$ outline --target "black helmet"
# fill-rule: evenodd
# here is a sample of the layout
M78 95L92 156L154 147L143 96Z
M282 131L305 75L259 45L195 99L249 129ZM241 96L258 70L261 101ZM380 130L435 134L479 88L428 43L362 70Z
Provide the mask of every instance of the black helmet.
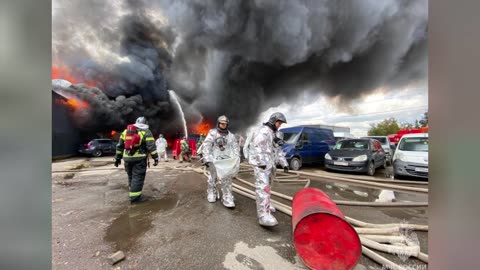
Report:
M268 121L271 125L276 125L274 124L278 121L284 122L282 123L287 123L286 118L283 113L279 112L276 112L271 115Z
M143 124L147 125L148 124L146 118L142 116L140 118L139 116L136 120L135 124Z

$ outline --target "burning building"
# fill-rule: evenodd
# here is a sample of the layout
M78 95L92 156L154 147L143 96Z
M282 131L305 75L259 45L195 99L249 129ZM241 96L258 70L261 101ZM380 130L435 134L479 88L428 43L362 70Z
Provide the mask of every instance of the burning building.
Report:
M206 133L208 127L203 123L214 123L219 115L225 114L230 118L232 131L241 131L254 123L261 112L284 102L295 105L299 96L314 97L320 93L338 99L341 107L377 89L389 89L425 83L427 71L427 36L428 0L353 1L334 1L269 0L263 1L186 1L182 0L140 1L88 1L58 0L56 6L59 11L53 14L53 60L52 79L70 79L74 84L62 90L62 94L89 105L71 112L71 119L77 129L87 133L119 131L141 115L147 117L153 133L177 136L184 133L179 110L172 102L169 90L174 89L182 108L189 133Z

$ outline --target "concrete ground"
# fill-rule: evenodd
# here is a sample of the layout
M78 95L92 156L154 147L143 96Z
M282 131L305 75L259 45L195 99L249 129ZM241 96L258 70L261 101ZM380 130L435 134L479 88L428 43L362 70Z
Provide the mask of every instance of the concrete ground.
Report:
M143 193L149 197L149 201L131 206L128 200L127 177L123 169L113 167L112 157L95 158L73 158L52 163L52 264L54 269L307 269L298 257L292 243L291 217L279 212L275 213L280 225L270 229L258 226L254 200L235 194L236 209L227 209L219 202L209 204L206 200L206 177L195 172L171 169L176 166L200 166L196 163L161 162L158 167L148 169ZM397 223L401 222L427 224L427 208L383 208L338 206L346 216L373 223ZM332 199L366 201L374 201L386 194L395 196L397 201L428 201L427 195L387 191L324 181L312 181L311 186L324 190ZM292 196L303 186L275 183L273 190ZM362 256L356 269L382 269L376 263ZM113 266L109 264L107 257L119 250L125 253L126 259ZM423 265L413 258L405 261L395 255L381 254L403 265ZM423 252L428 253L426 233L416 232ZM248 173L239 175L253 183L253 177ZM376 176L384 179L389 174L379 170ZM312 166L303 169L307 171L314 171L320 168Z

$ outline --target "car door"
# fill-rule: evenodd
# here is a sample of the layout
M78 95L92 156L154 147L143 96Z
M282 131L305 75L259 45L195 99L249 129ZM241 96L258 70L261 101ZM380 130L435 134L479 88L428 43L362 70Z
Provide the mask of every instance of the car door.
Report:
M382 146L379 141L375 140L374 143L374 145L376 149L376 156L375 154L376 162L376 166L379 167L383 165L383 162L385 157L385 153Z
M319 162L323 163L324 161L325 154L329 152L330 151L329 140L332 140L324 130L315 130L316 152L316 156L317 162Z
M370 145L372 156L372 158L374 162L374 166L377 167L378 167L378 149L376 143L375 145L375 140L371 139L370 141Z
M312 144L310 140L309 141L309 136L304 130L300 136L299 141L301 144L299 145L298 152L300 155L302 159L302 163L311 163L312 161Z
M111 140L101 139L103 140L99 140L100 145L100 149L105 153L112 153Z

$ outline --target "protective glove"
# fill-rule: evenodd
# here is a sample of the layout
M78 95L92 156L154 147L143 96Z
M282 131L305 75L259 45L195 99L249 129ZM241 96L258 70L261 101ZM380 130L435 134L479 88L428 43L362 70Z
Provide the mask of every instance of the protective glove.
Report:
M115 158L114 161L114 166L117 167L121 164L121 159L119 159Z
M159 162L159 160L158 159L154 159L154 161L153 166L157 166Z
M287 173L289 172L289 168L286 166L284 167L283 168L284 172Z
M260 168L264 170L266 169L266 165L261 165L263 166L257 166Z

